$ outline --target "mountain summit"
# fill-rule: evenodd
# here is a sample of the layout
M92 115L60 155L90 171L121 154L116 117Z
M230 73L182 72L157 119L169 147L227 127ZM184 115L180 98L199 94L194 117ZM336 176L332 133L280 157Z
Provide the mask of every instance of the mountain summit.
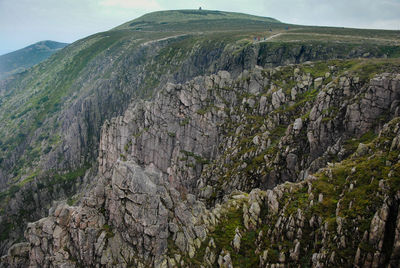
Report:
M221 27L232 30L233 29L242 27L243 30L248 26L262 25L265 27L271 23L280 23L278 20L267 17L263 17L239 13L205 10L174 10L172 11L161 11L149 13L115 28L116 29L156 30L163 29L168 31L190 29L185 27L185 23L189 23L191 30L196 31L204 31L221 30Z

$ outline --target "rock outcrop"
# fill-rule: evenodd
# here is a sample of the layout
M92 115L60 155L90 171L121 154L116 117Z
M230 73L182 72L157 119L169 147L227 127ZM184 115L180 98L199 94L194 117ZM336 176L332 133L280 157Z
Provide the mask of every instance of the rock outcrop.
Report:
M399 266L399 198L399 120L400 74L380 72L371 79L364 69L348 71L347 63L356 66L360 62L326 62L266 69L257 67L251 72L245 71L236 78L224 70L210 76L198 77L183 84L167 83L151 101L138 100L130 104L123 115L104 122L100 140L97 172L87 174L86 193L74 204L60 203L50 209L48 217L29 224L25 234L28 243L15 244L1 260L11 266L52 267L74 267L79 265L98 267L143 267L208 266L235 267L243 265L278 267L282 265L331 266ZM317 70L325 73L323 77L313 74Z
M117 30L97 34L70 45L45 62L9 80L0 82L0 118L3 123L0 127L0 197L5 216L9 222L0 219L0 231L9 235L0 240L0 252L5 253L9 245L19 240L26 223L47 215L41 203L49 204L53 201L69 197L82 187L83 169L96 168L102 126L107 120L124 114L132 100L152 97L167 83L184 84L197 76L216 74L221 70L229 71L232 82L245 70L251 70L254 66L273 67L288 64L296 64L309 61L364 57L384 57L396 55L399 47L392 45L315 42L271 42L253 43L235 30L228 30L226 26L215 23L215 27L223 27L231 33L227 36L215 36L215 29L196 32L186 30L178 34L166 24L151 25L157 29L148 32ZM294 102L311 82L317 88L322 87L328 78L324 74L309 78L303 71L300 85L289 92L273 90L272 103L278 110L290 97ZM296 163L301 162L298 155L291 154L287 160L290 167L290 174L274 175L264 181L274 181L270 186L287 179L296 173ZM260 85L258 80L252 80L247 91L256 95ZM33 191L41 202L32 202L19 197L29 196ZM65 173L80 174L67 181L52 179L62 177ZM267 103L266 94L260 98L260 105ZM248 105L259 105L249 98ZM73 190L67 193L52 188ZM249 29L260 27L251 23ZM10 221L19 223L11 228ZM212 193L207 187L207 194ZM259 138L254 137L255 144Z
M117 264L123 268L127 265L146 266L157 263L163 260L160 256L167 250L168 242L173 233L176 243L182 251L189 251L194 245L194 240L205 239L205 227L199 223L199 218L205 210L204 205L189 194L184 197L176 190L166 185L167 177L151 165L145 169L130 161L117 161L109 175L101 174L97 185L82 201L80 206L70 206L62 204L50 212L50 216L27 226L26 236L30 242L29 265L33 267L45 267L74 266L78 264L86 266L98 266L113 267Z

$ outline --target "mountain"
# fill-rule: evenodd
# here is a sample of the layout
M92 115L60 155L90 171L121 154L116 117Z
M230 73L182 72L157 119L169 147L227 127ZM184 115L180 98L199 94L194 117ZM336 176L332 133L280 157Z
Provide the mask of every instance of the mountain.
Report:
M167 12L162 11L150 13L121 25L115 28L114 30L132 29L142 31L146 30L155 31L171 30L178 31L221 31L225 29L231 31L235 29L238 30L243 29L241 30L249 29L248 26L264 28L269 25L280 24L278 20L272 18L262 17L239 13L203 10L176 10Z
M331 266L399 265L398 177L398 123L400 96L400 32L291 25L269 18L219 11L195 10L177 10L150 13L106 32L95 34L69 45L45 61L0 83L0 160L1 238L2 264L13 267L104 266L222 266L248 267L275 265Z
M46 40L48 41L42 41L13 52L8 53L0 56L0 78L6 77L10 75L22 72L36 64L37 64L43 61L59 50L63 48L69 44L63 43Z

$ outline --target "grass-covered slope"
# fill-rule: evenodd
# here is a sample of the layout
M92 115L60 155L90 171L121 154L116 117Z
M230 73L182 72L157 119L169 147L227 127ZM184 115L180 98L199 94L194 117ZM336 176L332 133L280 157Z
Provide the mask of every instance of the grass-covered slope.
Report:
M177 27L182 26L187 23L206 26L213 24L215 26L208 30L216 29L214 30L220 30L221 24L232 23L231 27L235 27L237 22L245 23L244 27L254 23L264 23L265 28L272 23L272 24L281 23L277 20L272 18L256 16L240 13L225 12L221 11L201 10L174 10L166 12L164 11L153 12L142 16L136 19L117 27L116 29L145 29L154 30L161 26L168 30L174 30L169 26ZM194 32L200 29L193 28ZM183 29L182 27L177 29Z
M43 61L59 50L63 48L69 44L52 41L42 41L29 46L16 51L5 54L0 56L0 79L10 75L21 72Z

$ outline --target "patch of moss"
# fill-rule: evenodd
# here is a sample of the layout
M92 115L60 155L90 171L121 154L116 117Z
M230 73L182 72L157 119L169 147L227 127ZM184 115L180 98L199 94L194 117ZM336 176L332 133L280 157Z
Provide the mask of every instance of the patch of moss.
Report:
M186 160L190 157L192 157L198 163L204 165L204 164L208 164L211 162L208 159L204 158L203 157L192 152L187 151L183 150L179 151L185 155L185 158L180 158L182 159L186 159ZM191 167L194 167L192 164Z
M363 134L359 139L355 138L353 138L346 140L344 144L344 148L349 152L354 152L358 147L360 143L364 143L365 144L371 142L377 135L373 130L369 130L369 131Z
M76 202L78 200L74 199L76 198L70 197L67 199L67 203L69 206L73 206Z
M125 155L126 154L122 154L121 152L120 157L122 161L127 161L127 159Z
M188 124L189 124L190 120L190 118L189 117L185 117L184 119L179 122L180 127L181 126L184 126Z
M102 229L106 232L106 238L108 239L114 237L115 235L113 231L111 226L107 224L104 224Z

